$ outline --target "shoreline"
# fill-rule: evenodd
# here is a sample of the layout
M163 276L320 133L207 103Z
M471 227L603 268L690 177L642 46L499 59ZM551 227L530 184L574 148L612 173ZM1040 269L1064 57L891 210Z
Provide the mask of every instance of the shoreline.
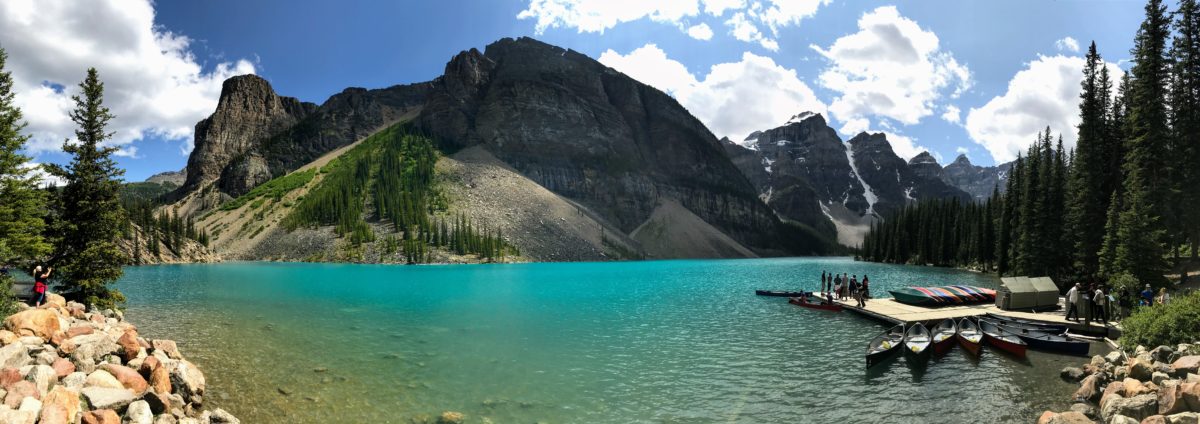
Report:
M1159 346L1153 349L1138 345L1131 356L1119 349L1103 356L1097 355L1080 367L1067 367L1061 370L1060 377L1068 382L1078 382L1081 386L1068 399L1074 402L1069 411L1059 412L1045 410L1037 420L1038 424L1065 423L1087 423L1096 422L1130 424L1165 424L1196 423L1200 420L1200 348L1200 341L1169 346Z
M193 424L210 423L237 424L241 421L227 411L219 408L209 410L204 407L206 386L204 374L180 353L175 341L167 339L147 339L139 336L135 325L124 320L123 312L111 309L98 310L76 302L68 302L60 295L48 292L46 303L36 308L20 303L19 311L4 320L0 335L0 422L77 423Z

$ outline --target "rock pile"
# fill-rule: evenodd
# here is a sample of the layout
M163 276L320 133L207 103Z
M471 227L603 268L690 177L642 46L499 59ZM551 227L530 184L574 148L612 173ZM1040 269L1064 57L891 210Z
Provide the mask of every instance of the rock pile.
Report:
M1200 343L1160 346L1151 350L1138 345L1132 357L1121 351L1114 351L1105 356L1095 356L1081 367L1066 367L1060 374L1064 379L1080 382L1080 387L1071 397L1075 402L1070 411L1062 412L1045 411L1038 420L1038 424L1065 423L1090 423L1195 424L1200 421Z
M238 419L222 409L204 411L205 378L197 367L182 357L173 340L147 340L139 336L135 326L124 321L121 311L107 309L100 311L75 302L67 302L60 295L48 294L46 304L36 309L22 305L22 310L5 319L0 334L0 424L67 423L204 424L239 423Z

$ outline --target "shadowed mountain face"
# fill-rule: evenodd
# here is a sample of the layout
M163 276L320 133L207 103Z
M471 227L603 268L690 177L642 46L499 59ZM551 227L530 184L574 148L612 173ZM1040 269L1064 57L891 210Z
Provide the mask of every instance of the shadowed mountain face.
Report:
M483 49L463 51L448 61L443 75L429 82L372 90L349 88L318 106L277 95L266 81L254 76L235 77L225 84L219 105L213 115L197 125L195 144L184 187L175 193L187 215L211 210L273 178L281 176L394 122L409 121L413 130L429 136L447 153L479 147L526 178L571 202L601 222L595 231L612 226L625 238L640 228L641 253L662 257L684 239L713 246L709 251L737 256L823 253L828 245L815 232L783 222L759 197L759 191L735 165L712 133L670 96L603 65L584 55L527 38L499 40ZM800 181L781 191L779 203L790 202L818 218L823 216ZM683 221L708 225L714 230L694 231L680 226ZM842 192L854 192L852 181L844 178ZM835 145L826 147L833 155L840 144L830 129ZM826 223L822 233L832 238L834 230ZM653 234L675 237L674 241L653 239Z
M432 91L417 122L418 127L452 149L480 145L533 180L555 192L586 205L627 233L647 220L664 200L673 200L742 243L757 248L775 248L777 218L758 198L756 190L728 159L714 135L670 96L605 66L587 56L526 38L501 40L488 46L483 54L476 50L464 51L451 60Z
M994 188L998 188L1001 193L1005 191L1007 178L1013 162L1004 163L996 166L984 167L973 165L966 156L960 154L955 161L943 168L940 178L947 183L965 191L977 200L985 200L993 194Z
M842 244L855 245L861 241L861 234L871 221L895 211L912 201L928 198L970 198L965 192L941 180L941 168L927 152L906 162L894 153L885 135L861 133L844 143L820 114L804 113L794 117L782 126L752 133L741 145L724 140L725 150L744 175L753 183L763 199L783 218L799 222L824 233L836 235Z

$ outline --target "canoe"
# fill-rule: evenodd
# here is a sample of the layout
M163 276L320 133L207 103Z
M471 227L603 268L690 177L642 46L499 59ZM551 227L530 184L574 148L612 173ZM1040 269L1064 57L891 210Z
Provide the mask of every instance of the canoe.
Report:
M950 350L955 345L955 338L957 331L957 326L953 319L943 319L943 320L932 329L932 344L934 353L941 355Z
M922 323L916 323L905 332L904 345L904 352L907 360L917 363L922 363L928 359L932 351L931 346L931 335L928 329Z
M1025 358L1026 354L1027 344L1014 334L1009 333L985 320L980 320L979 326L984 335L984 339L992 346L1016 356L1020 358Z
M1032 348L1040 350L1056 352L1082 356L1087 356L1089 352L1090 346L1090 342L1074 340L1060 335L1051 334L1042 332L1014 330L1005 325L986 319L981 319L981 326L997 326L1002 330L1014 334Z
M866 362L868 368L899 352L903 345L904 337L904 325L897 325L877 336L869 343L866 354Z
M996 294L994 290L970 286L954 285L939 287L907 287L889 291L896 301L907 304L921 306L959 305L994 302Z
M981 346L983 335L979 330L976 324L968 318L963 318L958 322L956 338L961 346L973 355L979 356L981 352Z
M1018 324L1022 326L1033 327L1037 327L1041 331L1056 334L1067 332L1068 328L1065 324L1056 324L1017 318L1009 317L992 313L987 313L986 316L994 321L999 321L1007 325Z
M998 320L987 317L978 317L978 320L983 321L987 321L995 325L1001 326L1008 332L1016 334L1038 333L1051 334L1061 334L1061 332L1041 327Z
M826 303L818 300L814 302L808 297L793 297L789 299L788 303L799 306L814 309L838 312L842 311L844 309L841 305L834 303Z
M756 290L755 293L759 296L782 297L801 297L808 296L812 292L798 291L784 291L762 290Z

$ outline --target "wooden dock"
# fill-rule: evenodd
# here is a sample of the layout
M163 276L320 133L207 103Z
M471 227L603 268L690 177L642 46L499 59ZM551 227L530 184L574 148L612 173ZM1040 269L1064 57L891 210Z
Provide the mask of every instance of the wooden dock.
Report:
M1120 326L1112 322L1105 326L1095 321L1086 326L1083 321L1076 322L1065 320L1065 312L1061 310L1039 313L1002 310L991 303L983 304L931 307L926 307L903 304L890 298L882 299L867 299L865 308L859 308L855 300L833 300L847 310L874 319L894 324L908 324L918 322L928 325L933 325L946 318L958 319L963 317L983 315L987 313L1010 317L1055 324L1066 325L1070 333L1115 338L1120 336Z

